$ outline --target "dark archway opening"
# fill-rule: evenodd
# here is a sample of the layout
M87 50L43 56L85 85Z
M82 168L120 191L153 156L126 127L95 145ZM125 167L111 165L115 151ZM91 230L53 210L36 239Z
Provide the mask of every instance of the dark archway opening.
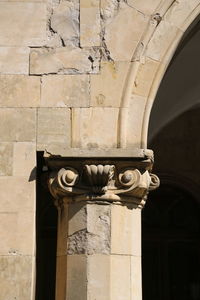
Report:
M200 49L200 23L197 19L194 24L190 27L175 55L167 71L159 89L151 114L148 139L148 148L153 149L155 156L154 172L160 176L161 182L160 188L150 194L146 205L142 213L142 244L143 300L200 300L200 187L199 164L200 142L199 134L200 118L200 61L199 57Z

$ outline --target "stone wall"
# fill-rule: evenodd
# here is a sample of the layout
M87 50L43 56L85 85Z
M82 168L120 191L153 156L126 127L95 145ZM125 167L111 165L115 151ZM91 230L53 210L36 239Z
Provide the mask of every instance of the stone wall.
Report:
M168 0L129 0L125 1L109 0L68 0L25 0L21 1L13 0L1 1L0 1L0 177L1 204L0 291L0 300L27 299L34 299L35 265L35 181L36 151L47 151L57 155L71 148L91 149L130 148L139 148L146 145L146 134L151 106L161 79L183 33L200 12L199 0L182 0L178 1Z

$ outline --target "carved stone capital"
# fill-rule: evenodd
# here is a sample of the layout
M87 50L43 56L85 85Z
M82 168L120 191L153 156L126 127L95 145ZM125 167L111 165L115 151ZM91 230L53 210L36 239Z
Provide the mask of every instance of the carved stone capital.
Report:
M112 158L108 159L87 158L75 159L74 160L65 158L48 158L47 163L50 170L49 185L50 191L58 203L61 199L68 202L73 201L87 201L98 202L105 201L110 202L133 203L137 204L139 206L144 206L148 192L158 187L159 185L159 180L157 176L151 173L152 163L151 159Z

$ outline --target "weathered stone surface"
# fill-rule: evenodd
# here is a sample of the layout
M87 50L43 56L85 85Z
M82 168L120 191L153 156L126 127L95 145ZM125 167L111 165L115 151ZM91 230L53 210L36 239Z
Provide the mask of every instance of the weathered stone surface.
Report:
M67 265L67 299L70 300L80 300L80 294L82 300L87 300L87 259L85 255L70 255L68 256Z
M14 2L16 3L8 2L0 2L0 28L2 28L0 38L0 46L41 46L45 44L46 38L46 4L42 3Z
M55 8L54 9L52 15L50 19L50 24L53 31L57 33L61 39L62 43L66 46L78 46L79 44L79 7L78 3L70 1L60 1L59 5Z
M19 141L35 141L36 135L35 126L36 128L36 113L35 109L23 108L0 108L0 141L4 142Z
M128 255L141 256L141 209L132 209L126 206L112 205L111 214L111 253L121 255Z
M124 85L126 81L128 71L129 63L127 62L101 62L101 73L95 76L91 75L91 106L117 107L120 107L121 101Z
M71 140L70 133L71 132L70 125L70 110L66 108L41 108L39 109L38 110L38 121L37 136L37 140L38 144L43 144L45 149L48 144L55 143L60 144L69 145Z
M98 6L96 7L88 7L86 8L81 6L80 9L80 43L81 47L87 47L100 46L101 42L100 33L101 35L100 16L100 11ZM81 1L81 5L82 3L84 1Z
M21 47L0 47L0 74L28 74L29 68L29 48Z
M0 300L11 300L16 299L25 300L30 299L31 291L32 274L33 262L33 258L30 256L16 256L0 256L0 289L1 291L0 296Z
M73 147L90 148L88 149L95 148L115 148L117 145L117 137L118 115L119 111L118 108L106 108L97 107L93 108L72 108L72 143Z
M11 143L0 143L0 176L11 176L12 174L13 155L13 144Z
M89 255L87 259L87 265L88 271L87 269L88 289L88 299L92 299L101 300L110 299L110 256L108 255Z
M22 208L22 211L16 212L5 212L1 213L0 224L0 231L1 239L4 241L1 246L0 251L0 255L14 255L12 256L21 255L34 255L34 239L33 239L35 227L35 212L24 212ZM21 207L18 208L21 210Z
M139 11L140 11L145 14L149 15L153 14L156 9L159 5L161 1L162 0L150 0L146 1L136 0L127 0L127 4L131 7L135 8Z
M0 75L0 107L35 107L39 106L40 102L40 78L38 77L19 75Z
M79 76L72 75L51 75L47 76L42 76L41 102L41 106L46 107L88 107L90 98L89 91L90 93L89 87L90 89L89 82L89 75L77 75Z
M64 74L72 74L93 73L97 73L99 70L99 61L100 59L98 50L92 49L85 49L75 48L71 49L71 48L64 47L62 48L52 49L48 48L34 49L31 51L30 62L30 74L47 74L51 73Z
M27 178L35 176L36 174L35 175L36 169L35 171L36 165L36 144L34 143L20 142L16 142L18 143L14 143L13 163L13 175L16 176L27 176Z
M19 211L23 212L34 211L35 209L35 181L29 181L29 178L20 176L15 177L13 176L1 176L0 179L1 201L0 211L3 212L7 212L14 213Z
M130 61L133 55L139 41L142 35L148 20L145 16L134 9L130 7L125 4L121 4L120 8L113 21L108 24L105 29L105 41L107 48L110 53L111 59L119 61Z
M138 72L134 82L133 91L134 94L146 97L147 95L148 97L149 93L155 74L160 63L152 59L147 58L145 62L140 64Z
M111 258L111 263L110 284L110 298L111 300L115 300L130 299L131 295L131 289L130 276L131 278L130 269L130 256L122 255L111 255L110 260ZM120 288L120 293L119 290L119 286Z

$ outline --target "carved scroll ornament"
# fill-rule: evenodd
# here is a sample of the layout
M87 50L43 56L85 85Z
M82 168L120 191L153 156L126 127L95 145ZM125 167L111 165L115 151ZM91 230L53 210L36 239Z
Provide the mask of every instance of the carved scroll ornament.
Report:
M50 176L49 183L50 190L55 199L66 199L66 201L97 201L120 202L130 202L141 206L145 205L146 197L149 191L159 187L159 180L156 175L149 173L149 170L143 169L139 169L135 167L124 166L120 167L119 164L84 164L77 168L69 166L62 167L58 172L56 171L52 172Z

